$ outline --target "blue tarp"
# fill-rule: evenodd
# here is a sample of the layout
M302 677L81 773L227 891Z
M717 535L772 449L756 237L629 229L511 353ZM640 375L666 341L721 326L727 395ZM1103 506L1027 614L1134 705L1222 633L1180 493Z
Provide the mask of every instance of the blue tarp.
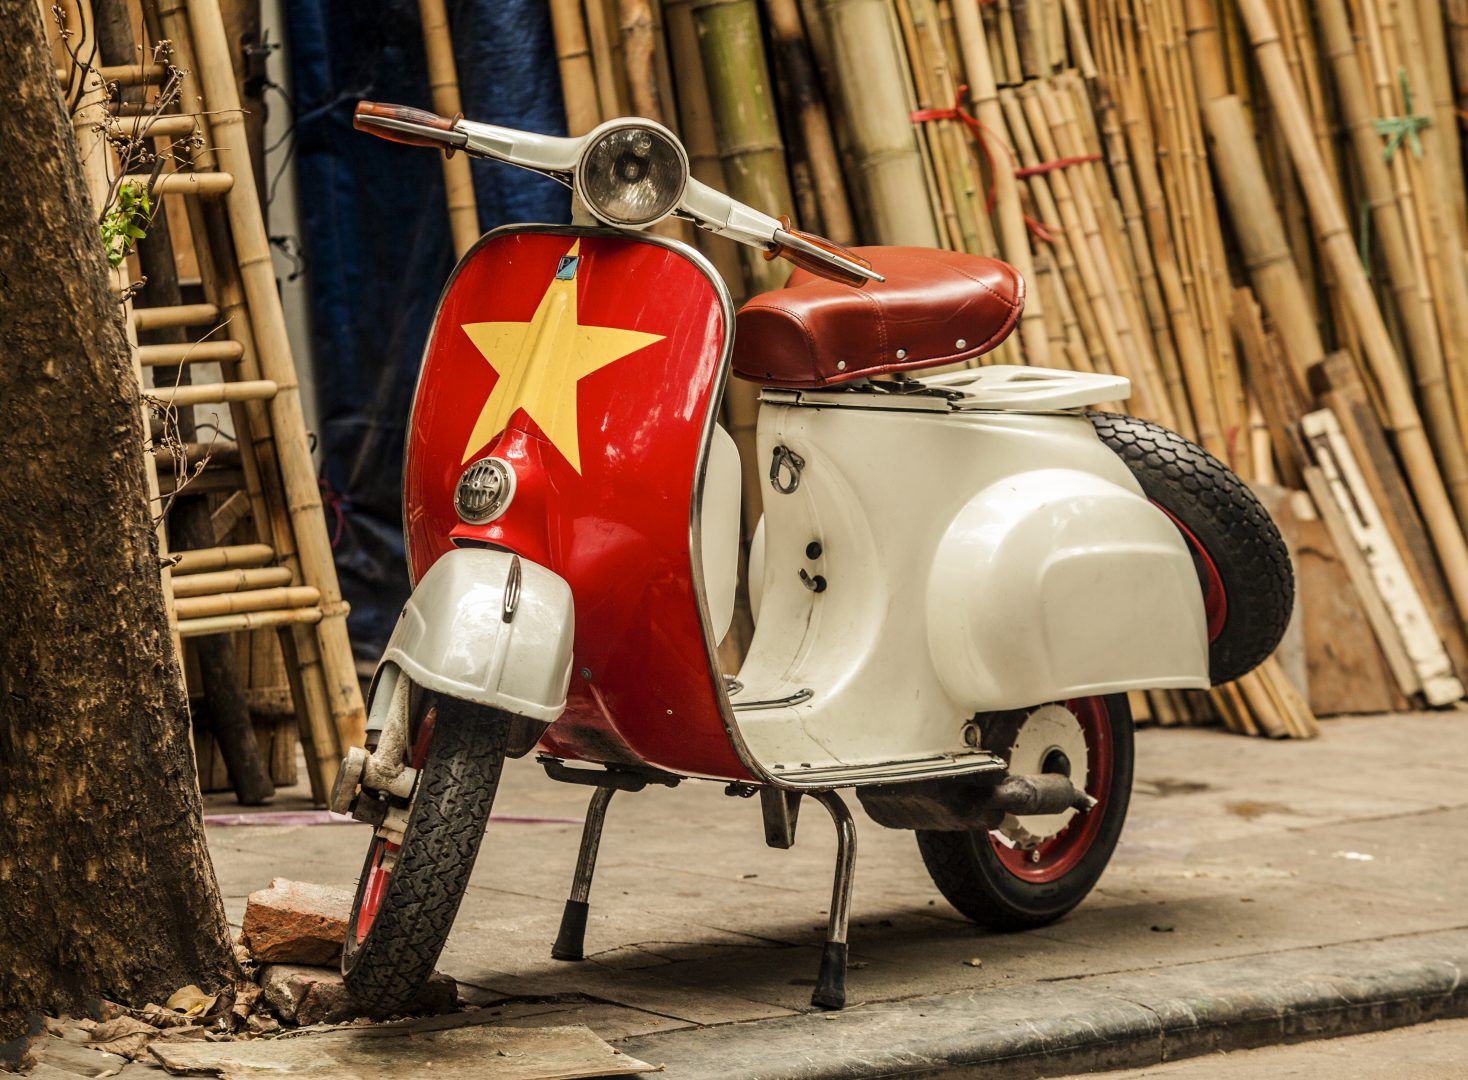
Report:
M355 131L350 122L359 98L431 108L417 0L293 0L285 5L293 77L301 242L309 260L310 320L329 524L337 534L336 557L357 656L374 660L385 643L408 591L401 537L400 483L405 426L418 367L437 298L453 263L439 159L433 151L392 144ZM450 0L449 10L466 117L550 134L564 134L564 114L545 0ZM565 187L501 164L478 161L473 166L481 226L487 229L509 221L567 221L570 201Z

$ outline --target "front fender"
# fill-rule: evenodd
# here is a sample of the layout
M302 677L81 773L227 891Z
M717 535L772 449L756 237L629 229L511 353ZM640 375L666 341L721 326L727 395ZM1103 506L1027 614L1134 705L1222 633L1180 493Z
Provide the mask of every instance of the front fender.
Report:
M1080 469L1052 468L1015 473L979 492L957 515L939 544L927 588L929 644L940 679L959 702L978 709L1007 709L1068 698L1143 688L1208 687L1208 642L1201 587L1189 552L1176 527L1126 478L1120 482Z
M445 695L549 723L564 711L571 670L575 616L570 586L555 572L506 552L486 549L456 549L441 556L419 581L404 608L381 661L397 665L417 685ZM518 567L518 593L512 604L507 602Z

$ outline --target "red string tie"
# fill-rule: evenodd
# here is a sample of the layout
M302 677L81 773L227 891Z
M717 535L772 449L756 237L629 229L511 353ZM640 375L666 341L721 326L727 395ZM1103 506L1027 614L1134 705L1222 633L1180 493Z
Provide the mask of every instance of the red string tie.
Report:
M1102 155L1098 153L1076 155L1017 169L1014 171L1014 176L1021 179L1044 174L1076 165L1097 162L1102 160Z
M1017 164L1011 149L1002 139L963 107L963 97L968 88L963 84L957 88L953 106L946 108L928 108L910 112L910 121L915 124L941 120L955 120L962 123L980 150L990 171L991 179L985 198L985 213L991 213L996 199L996 187L993 178L997 173L997 164L990 146L991 141L998 145L1013 166ZM1026 227L1039 241L1054 244L1054 237L1047 226L1027 215L1022 215ZM1020 171L1016 170L1015 175L1020 176Z

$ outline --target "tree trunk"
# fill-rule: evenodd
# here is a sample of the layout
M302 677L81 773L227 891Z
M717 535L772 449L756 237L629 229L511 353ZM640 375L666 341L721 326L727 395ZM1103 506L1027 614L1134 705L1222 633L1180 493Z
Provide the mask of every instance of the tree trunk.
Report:
M216 990L236 972L227 927L205 842L183 690L166 620L155 540L145 488L139 398L115 299L108 286L98 228L79 174L74 136L59 97L35 0L0 0L0 91L0 191L0 325L5 327L5 361L0 370L0 567L0 701L0 1009L0 1044L17 1036L28 1014L83 1008L100 996L143 1005L191 982Z

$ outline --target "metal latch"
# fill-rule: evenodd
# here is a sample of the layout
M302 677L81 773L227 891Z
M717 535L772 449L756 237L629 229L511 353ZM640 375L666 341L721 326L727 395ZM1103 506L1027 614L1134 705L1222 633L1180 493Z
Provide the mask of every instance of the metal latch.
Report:
M773 489L782 494L790 494L797 490L805 461L800 455L782 444L774 447L769 477Z

